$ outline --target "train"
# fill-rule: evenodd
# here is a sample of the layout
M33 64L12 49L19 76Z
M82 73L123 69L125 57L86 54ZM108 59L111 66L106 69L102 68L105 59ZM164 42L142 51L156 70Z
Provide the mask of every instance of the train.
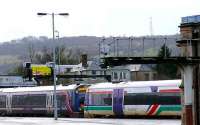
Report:
M161 80L157 81L144 81L122 82L116 83L108 82L92 84L74 84L66 86L58 85L56 91L57 99L58 115L66 117L109 117L142 116L181 116L181 91L179 87L181 84L181 80ZM31 115L42 116L40 115L48 116L52 116L54 112L54 105L53 86L39 86L37 87L30 87L10 88L0 89L0 115L12 115L23 116Z
M12 88L0 89L0 115L20 115L25 116L29 115L40 116L49 116L53 115L54 107L54 102L53 104L54 96L54 86L40 86L36 87L28 87ZM60 85L56 87L57 107L58 114L62 116L68 116L70 117L75 114L78 113L79 115L84 113L82 112L80 108L84 103L85 89L87 85L79 85L76 84L72 85L64 86Z
M144 81L126 82L122 82L115 84L101 83L88 87L85 98L84 114L88 117L103 116L120 116L118 117L125 116L181 116L181 90L179 87L181 84L181 80L165 80L163 81Z

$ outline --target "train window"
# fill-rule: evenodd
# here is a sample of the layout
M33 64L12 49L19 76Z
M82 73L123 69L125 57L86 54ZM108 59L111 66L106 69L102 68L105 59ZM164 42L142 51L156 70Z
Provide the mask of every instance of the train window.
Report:
M181 100L180 93L159 93L158 96L158 103L162 105L174 105L172 104L177 105L181 104Z
M6 95L0 95L0 108L5 108L6 106Z
M58 108L65 107L66 105L66 95L57 95L57 104Z
M28 94L26 95L13 95L12 100L12 106L13 108L17 108L24 107L24 105L34 107L46 107L46 94Z
M30 105L34 106L35 107L46 107L46 94L30 94L32 95L28 95L27 98L27 104Z
M180 93L126 93L124 97L124 105L150 105L154 104L165 105L180 105L181 102Z
M106 94L92 93L90 96L90 100L89 103L90 101L89 105L112 105L112 94Z
M17 108L24 107L21 105L25 105L24 102L25 98L26 100L25 95L13 95L12 98L12 106L13 108Z
M80 104L84 104L85 97L80 97L80 98L79 101L80 99Z

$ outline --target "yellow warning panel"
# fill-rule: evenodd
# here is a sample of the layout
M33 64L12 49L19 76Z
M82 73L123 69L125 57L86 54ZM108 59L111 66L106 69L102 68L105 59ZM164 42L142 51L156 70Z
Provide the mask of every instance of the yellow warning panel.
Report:
M32 70L32 74L35 75L51 75L51 69L45 65L33 65L31 66Z

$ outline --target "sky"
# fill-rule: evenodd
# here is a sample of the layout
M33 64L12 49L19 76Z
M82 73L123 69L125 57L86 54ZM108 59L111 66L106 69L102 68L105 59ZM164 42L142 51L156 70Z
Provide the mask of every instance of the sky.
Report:
M181 21L181 17L193 15L200 15L200 0L0 0L0 13L1 17L0 30L0 42L4 42L29 36L37 36L35 37L43 36L52 37L52 19L50 15L38 17L37 14L39 12L54 13L62 13L66 12L70 15L66 17L60 16L55 16L55 28L59 33L59 37L76 36L136 36L151 35L151 33L154 35L166 35L175 34L179 33L179 26Z

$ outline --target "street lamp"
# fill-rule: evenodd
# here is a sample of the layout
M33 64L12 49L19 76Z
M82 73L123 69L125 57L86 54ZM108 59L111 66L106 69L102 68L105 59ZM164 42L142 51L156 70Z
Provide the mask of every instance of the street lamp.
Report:
M60 65L60 45L59 43L57 53L55 53L58 57L57 56L58 60L58 65ZM56 34L57 32L56 37L59 42L59 31L57 30L55 30L55 32ZM59 74L60 72L60 68L58 66L59 70Z
M60 74L60 66L59 65L61 64L60 61L61 60L60 57L61 59L60 54L60 46L61 48L60 44L56 47L58 47L56 51L58 53L55 53L55 54L57 58L56 60L58 60L57 64L58 63L58 74ZM59 31L57 30L55 30L57 40L59 43Z
M55 66L56 62L55 57L55 48L54 46L53 55L53 63L54 61L53 68L53 75L54 89L54 118L56 121L58 116L57 115L57 105L56 90L56 81ZM67 16L70 14L66 13L55 13L57 14L53 13L37 13L38 16L42 16L51 15L52 17L52 27L53 39L53 43L55 40L55 33L54 20L54 16L57 15L63 16Z

